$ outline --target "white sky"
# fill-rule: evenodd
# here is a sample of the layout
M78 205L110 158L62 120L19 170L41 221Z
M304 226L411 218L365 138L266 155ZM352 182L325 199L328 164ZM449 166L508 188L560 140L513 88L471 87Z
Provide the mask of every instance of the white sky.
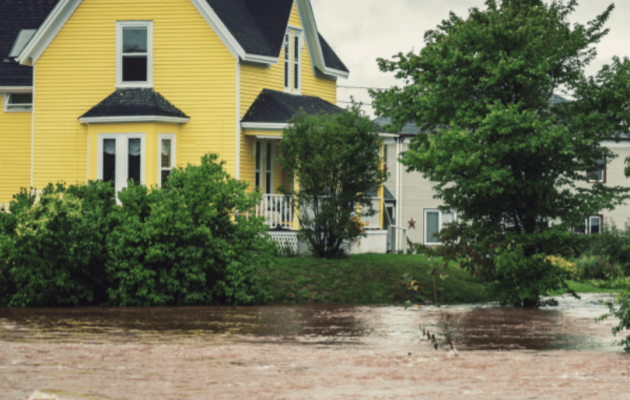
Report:
M312 5L319 30L350 70L350 78L338 80L338 86L387 87L398 84L393 75L380 72L375 60L380 57L390 59L399 52L405 53L415 48L416 52L424 46L423 36L425 31L434 28L443 20L447 18L450 11L461 17L466 17L470 8L475 6L485 10L485 0L311 0ZM588 75L593 75L605 64L609 63L614 55L621 57L630 57L630 0L617 0L615 9L606 25L611 31L597 46L598 57L586 71ZM612 0L579 0L579 4L569 21L584 24L603 12ZM366 90L338 87L338 105L344 107L352 94L357 101L369 104L371 100ZM371 107L367 106L362 108L373 118Z

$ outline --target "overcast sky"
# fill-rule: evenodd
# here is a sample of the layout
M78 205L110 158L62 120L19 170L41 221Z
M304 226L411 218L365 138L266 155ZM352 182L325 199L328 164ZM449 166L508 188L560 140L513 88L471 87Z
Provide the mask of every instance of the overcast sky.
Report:
M459 16L467 16L471 7L485 8L485 0L311 0L319 30L350 70L350 77L346 80L342 79L338 80L338 106L346 106L352 94L358 100L369 104L371 100L366 90L345 88L342 86L376 87L388 87L398 83L392 76L379 71L375 60L380 57L389 59L399 52L417 51L424 46L423 36L425 31L436 27L452 11ZM607 23L610 33L597 45L598 57L586 71L588 75L593 75L605 64L610 63L613 56L630 57L630 0L616 0L615 9ZM571 22L585 23L604 11L607 6L614 2L603 0L579 0L579 5L570 18ZM363 109L373 117L372 109L367 106Z

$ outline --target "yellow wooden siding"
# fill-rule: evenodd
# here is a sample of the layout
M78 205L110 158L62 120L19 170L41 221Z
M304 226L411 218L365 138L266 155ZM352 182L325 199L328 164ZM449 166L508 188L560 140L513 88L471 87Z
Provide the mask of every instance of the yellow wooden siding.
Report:
M35 163L35 184L40 187L48 182L62 180L69 182L85 181L87 173L87 128L78 123L77 118L101 101L115 90L116 76L116 21L129 20L154 20L154 86L157 91L191 118L189 123L181 127L177 140L177 164L197 163L205 152L218 152L227 163L228 171L233 174L236 158L236 61L189 0L141 0L131 3L124 1L84 0L36 64Z
M19 192L20 188L25 187L30 187L31 135L32 112L4 112L0 108L0 206L11 201L13 195ZM4 98L0 95L0 104L4 104Z
M243 64L240 68L240 93L241 97L240 118L242 119L251 105L264 88L279 91L284 91L284 56L282 52L278 63L267 67L250 64ZM336 81L332 79L316 77L309 53L308 45L305 41L301 55L302 59L301 72L302 86L301 95L317 96L336 105ZM242 180L254 179L253 140L242 132L241 137L241 165L240 170ZM294 3L290 18L289 25L297 27L302 27L296 3ZM291 72L291 88L293 88L293 76ZM248 130L247 135L257 134ZM264 133L260 132L264 135L272 135L268 132Z

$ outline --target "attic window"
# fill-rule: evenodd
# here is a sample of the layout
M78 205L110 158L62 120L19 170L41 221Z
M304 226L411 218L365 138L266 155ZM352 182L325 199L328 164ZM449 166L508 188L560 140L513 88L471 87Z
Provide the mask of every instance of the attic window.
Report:
M5 95L4 104L4 112L28 112L32 111L33 105L33 97L32 93L9 93Z
M301 29L293 27L288 29L285 35L283 50L284 58L284 91L300 94L301 90L301 54L302 50L303 36Z
M153 51L152 47L153 31L153 21L125 21L117 23L117 87L153 87Z

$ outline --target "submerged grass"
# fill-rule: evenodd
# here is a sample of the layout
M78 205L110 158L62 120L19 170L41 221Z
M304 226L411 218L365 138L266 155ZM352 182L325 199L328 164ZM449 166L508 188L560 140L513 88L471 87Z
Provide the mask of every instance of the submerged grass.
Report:
M274 303L324 303L347 304L396 304L412 299L412 294L406 290L402 277L406 272L416 281L419 287L418 292L422 298L433 301L433 276L428 273L436 266L423 255L389 254L361 254L341 259L329 260L310 257L280 258L265 272L271 281ZM445 268L442 263L437 272L435 284L440 286L439 273L450 276L443 283L443 300L445 304L474 303L489 301L485 286L477 282L472 275L453 264Z

